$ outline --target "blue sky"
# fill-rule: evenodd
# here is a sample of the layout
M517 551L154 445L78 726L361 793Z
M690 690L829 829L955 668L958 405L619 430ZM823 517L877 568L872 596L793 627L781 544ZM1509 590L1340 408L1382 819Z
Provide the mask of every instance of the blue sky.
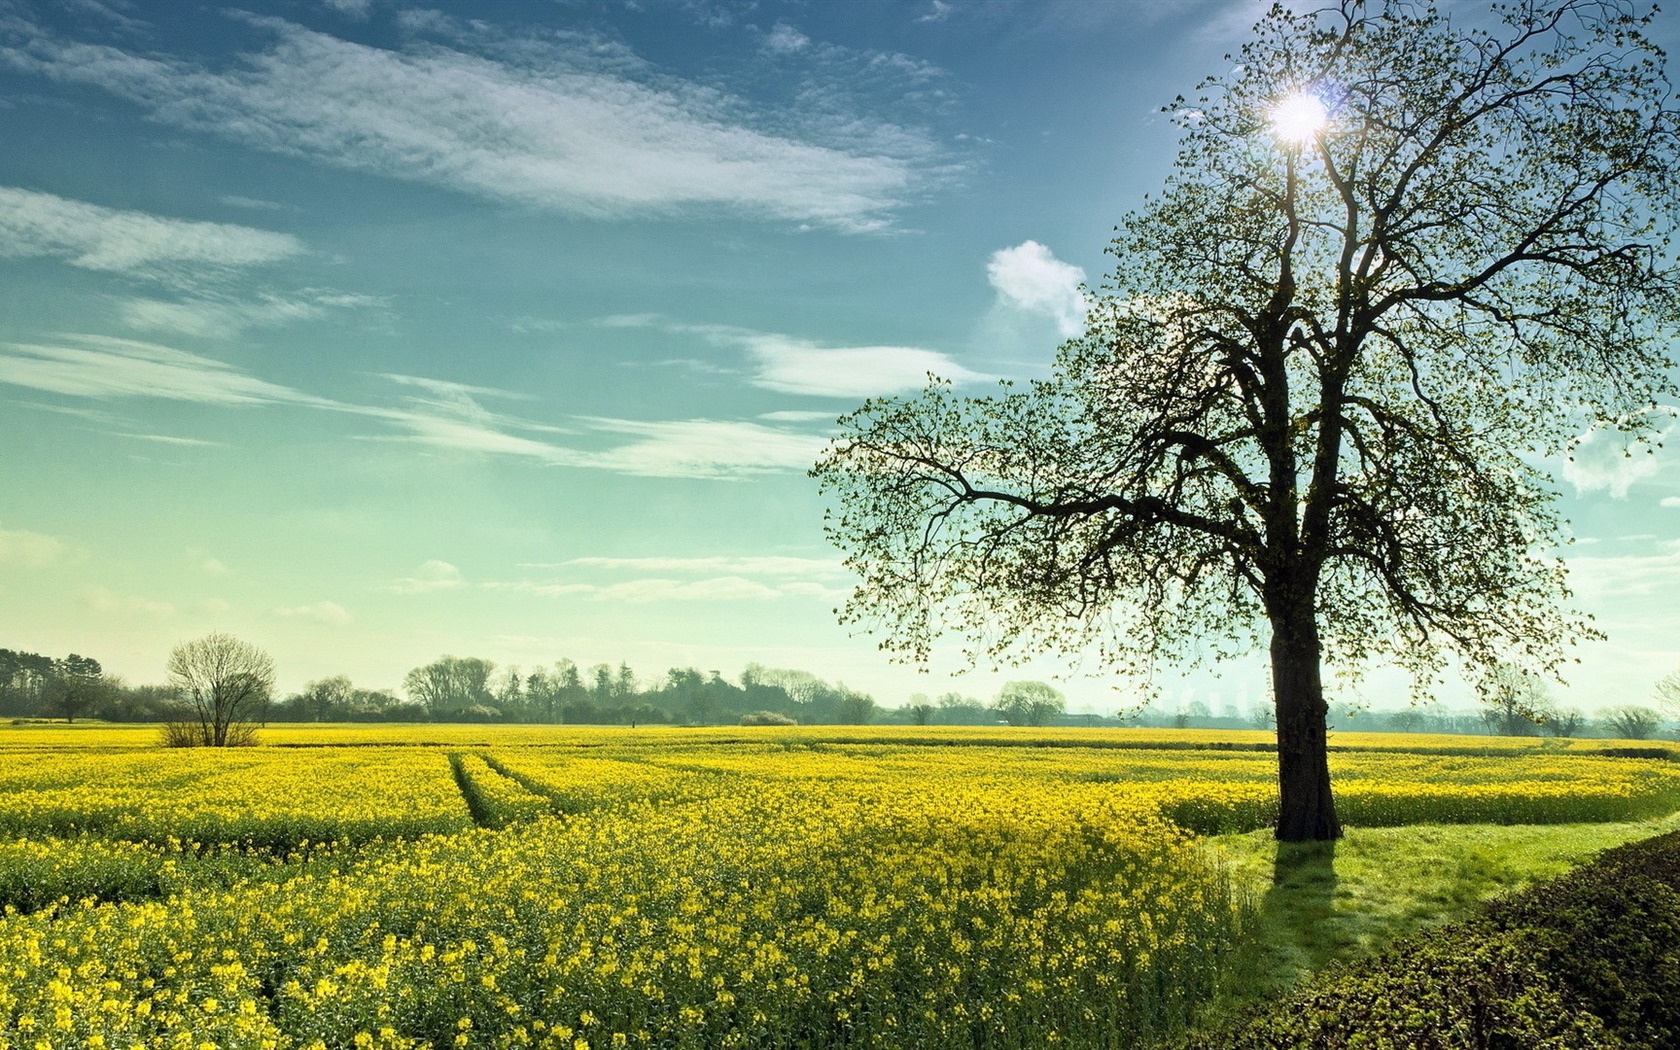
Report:
M1078 283L1101 280L1109 231L1169 170L1177 137L1158 107L1223 66L1261 9L1250 3L513 3L410 6L373 0L215 4L0 1L0 488L0 646L91 654L134 681L158 681L170 645L215 629L267 647L287 689L335 672L379 688L444 652L518 665L628 661L645 677L682 664L734 674L749 661L808 669L900 704L911 691L992 694L1003 679L1066 670L1055 662L952 680L953 650L926 676L885 663L869 638L849 638L831 615L849 583L821 532L821 504L805 473L842 413L866 396L913 391L930 369L980 391L995 378L1038 376L1081 317ZM1680 662L1680 462L1672 450L1630 460L1601 440L1557 471L1575 526L1575 587L1612 639L1584 649L1567 699L1586 707L1648 698L1651 681ZM1162 677L1169 701L1257 696L1260 665ZM1100 677L1064 681L1074 706L1110 711L1127 699ZM1680 45L1680 19L1664 14L1657 38ZM1365 699L1394 698L1379 675Z

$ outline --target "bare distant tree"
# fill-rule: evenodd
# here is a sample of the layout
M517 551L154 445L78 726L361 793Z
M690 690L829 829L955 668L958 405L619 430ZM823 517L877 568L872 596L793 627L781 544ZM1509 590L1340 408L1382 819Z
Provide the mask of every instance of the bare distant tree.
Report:
M1680 668L1658 680L1655 686L1656 696L1662 708L1672 718L1680 720Z
M1492 734L1504 736L1533 736L1547 720L1550 703L1544 680L1532 672L1506 664L1498 666L1484 677L1482 685L1483 721Z
M1604 713L1604 724L1615 737L1623 739L1644 740L1653 735L1662 724L1661 714L1651 708L1637 705L1629 705L1612 709Z
M193 720L175 723L166 732L166 741L181 746L234 746L253 743L255 724L262 716L275 686L274 663L266 652L249 643L219 632L178 645L171 653L166 666L172 682L190 706Z
M995 705L997 711L1010 725L1040 727L1047 725L1066 710L1065 695L1047 683L1036 681L1010 681L1000 689Z
M1578 735L1585 726L1586 722L1585 716L1579 709L1558 707L1547 710L1543 727L1547 734L1557 738L1569 738Z

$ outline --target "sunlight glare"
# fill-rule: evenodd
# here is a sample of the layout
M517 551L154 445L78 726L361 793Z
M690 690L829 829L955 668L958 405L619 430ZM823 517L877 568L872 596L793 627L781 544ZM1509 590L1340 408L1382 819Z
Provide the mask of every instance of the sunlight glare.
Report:
M1328 113L1323 101L1313 94L1302 92L1286 97L1271 110L1270 121L1274 132L1280 139L1293 144L1303 144L1313 139L1328 122Z

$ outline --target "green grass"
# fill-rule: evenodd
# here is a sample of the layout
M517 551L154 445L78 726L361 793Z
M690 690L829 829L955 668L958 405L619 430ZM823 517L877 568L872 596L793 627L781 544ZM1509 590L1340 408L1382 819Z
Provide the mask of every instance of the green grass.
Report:
M1488 897L1562 874L1604 849L1680 828L1680 813L1653 820L1621 823L1507 826L1491 825L1425 825L1390 828L1349 828L1344 839L1334 844L1280 844L1266 831L1211 837L1205 847L1228 868L1236 892L1249 894L1258 907L1235 981L1205 1017L1213 1022L1283 993L1305 975L1331 962L1361 957L1414 930L1463 917Z

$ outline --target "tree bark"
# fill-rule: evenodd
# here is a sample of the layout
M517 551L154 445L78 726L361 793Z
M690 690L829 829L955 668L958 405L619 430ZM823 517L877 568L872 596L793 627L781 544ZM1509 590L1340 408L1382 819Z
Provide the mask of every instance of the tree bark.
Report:
M1276 836L1279 841L1295 842L1335 840L1343 835L1336 815L1328 765L1327 740L1328 706L1324 697L1321 670L1321 642L1310 598L1287 603L1291 607L1276 610L1272 617L1271 661L1277 718L1278 762L1280 805Z

